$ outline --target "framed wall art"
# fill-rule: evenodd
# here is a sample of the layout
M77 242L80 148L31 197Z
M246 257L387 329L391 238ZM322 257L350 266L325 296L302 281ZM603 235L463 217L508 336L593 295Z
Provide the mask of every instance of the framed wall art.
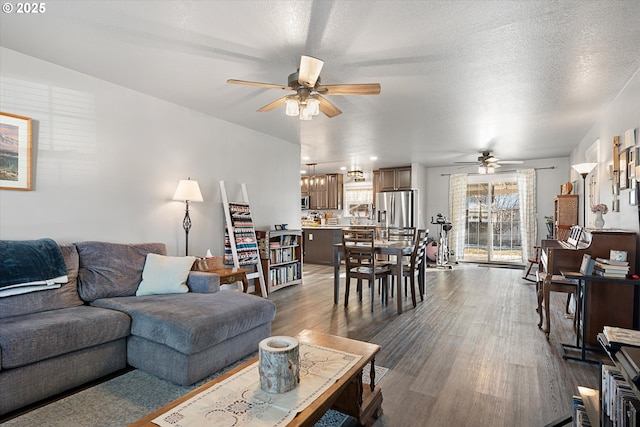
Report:
M620 190L628 188L628 176L627 169L628 165L627 154L629 153L625 150L619 153L619 186Z
M31 118L0 112L0 190L31 190L32 174L32 122Z

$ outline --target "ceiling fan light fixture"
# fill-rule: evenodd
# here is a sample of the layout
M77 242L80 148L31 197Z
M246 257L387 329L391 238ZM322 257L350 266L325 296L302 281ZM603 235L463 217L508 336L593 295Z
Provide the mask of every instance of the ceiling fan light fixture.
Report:
M308 107L307 106L303 106L300 110L299 117L300 120L310 120L312 119L312 115Z
M319 100L315 98L310 98L308 99L307 100L307 108L312 116L317 116L320 112L319 106L320 104Z
M478 167L478 173L481 174L486 174L487 172L487 168L485 166L481 165L479 166Z
M285 112L287 116L297 116L300 112L300 110L298 102L295 98L288 98L286 101L286 107Z

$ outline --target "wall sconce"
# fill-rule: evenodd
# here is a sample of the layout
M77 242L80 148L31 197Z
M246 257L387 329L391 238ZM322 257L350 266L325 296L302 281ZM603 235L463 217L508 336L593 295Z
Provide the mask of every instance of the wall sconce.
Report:
M185 215L183 221L183 227L185 231L185 256L188 256L188 236L192 223L189 214L189 202L203 202L203 198L197 181L191 180L189 178L186 180L180 180L173 197L173 200L181 201L185 202Z

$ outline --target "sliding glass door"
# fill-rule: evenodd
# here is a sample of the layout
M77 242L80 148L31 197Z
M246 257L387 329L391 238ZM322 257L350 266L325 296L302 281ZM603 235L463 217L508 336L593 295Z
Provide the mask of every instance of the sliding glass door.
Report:
M520 225L518 187L515 178L509 175L496 175L490 176L469 177L467 187L466 234L465 238L464 261L493 262L499 262L506 263L521 262L522 256Z

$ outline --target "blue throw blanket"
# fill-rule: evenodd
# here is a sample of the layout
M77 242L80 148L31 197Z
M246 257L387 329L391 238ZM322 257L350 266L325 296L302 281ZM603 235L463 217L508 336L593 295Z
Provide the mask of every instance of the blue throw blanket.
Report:
M55 278L57 283L66 283L67 270L62 253L56 242L51 239L46 238L37 240L23 241L0 240L0 290L18 285L35 284L50 284Z

